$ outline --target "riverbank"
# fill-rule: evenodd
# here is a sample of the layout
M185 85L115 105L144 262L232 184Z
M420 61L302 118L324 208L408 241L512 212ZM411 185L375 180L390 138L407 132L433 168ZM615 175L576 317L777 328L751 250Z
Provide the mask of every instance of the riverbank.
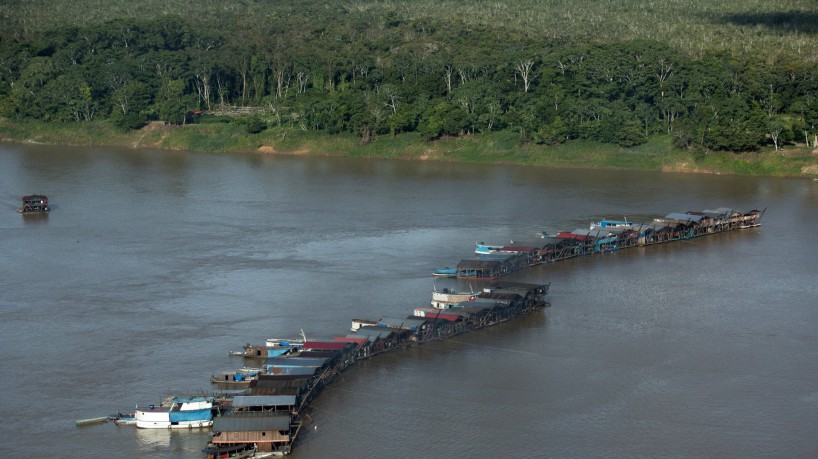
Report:
M75 123L49 123L0 119L0 140L9 142L83 146L103 146L201 151L208 152L243 152L256 151L269 154L339 156L367 158L513 164L551 167L563 167L768 176L818 178L818 154L802 145L790 146L777 152L767 151L738 154L720 152L712 153L687 152L672 148L670 136L656 136L638 147L627 149L608 144L580 141L554 146L530 144L520 145L518 134L506 131L443 139L427 143L415 134L403 134L395 136L381 136L366 144L361 143L356 136L346 134L330 135L287 126L269 128L259 134L248 134L242 124L234 122L205 123L177 126L153 123L138 131L125 131L105 122Z

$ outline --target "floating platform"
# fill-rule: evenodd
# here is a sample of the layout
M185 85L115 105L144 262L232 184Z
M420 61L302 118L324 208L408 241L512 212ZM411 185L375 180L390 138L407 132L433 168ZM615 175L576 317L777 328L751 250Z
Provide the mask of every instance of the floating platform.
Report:
M432 308L425 316L418 316L417 309L405 317L372 320L356 319L352 321L352 332L326 340L305 340L295 352L267 357L263 363L264 372L249 382L247 390L237 394L219 408L220 415L214 418L212 439L208 447L210 451L242 450L248 445L254 446L256 454L284 455L290 453L304 425L310 418L308 413L310 402L339 374L357 362L385 352L398 350L429 341L445 339L512 319L549 305L545 298L550 285L507 283L494 283L491 287L463 296L452 293L446 297L445 310ZM277 349L271 346L249 346L253 348Z
M31 195L23 196L22 201L22 207L16 210L20 213L26 214L35 213L48 213L50 210L47 196L35 194Z
M591 224L590 228L558 232L554 237L548 237L543 233L543 241L537 244L492 246L490 251L483 250L486 246L478 242L477 258L461 260L457 265L455 277L462 279L496 279L524 268L580 256L607 253L633 247L641 247L684 240L741 229L758 227L765 211L754 210L742 212L727 208L719 208L681 213L672 213L645 223L624 221L602 220Z
M263 359L263 371L250 381L246 390L232 392L218 402L217 415L213 420L211 440L204 452L210 457L244 457L248 455L285 455L291 452L301 432L311 420L309 409L311 401L342 372L359 361L384 353L431 341L445 339L514 319L551 304L546 299L550 285L496 281L479 291L457 292L447 289L434 291L428 307L414 308L411 315L402 318L352 319L351 332L325 340L269 340L262 346L247 345L242 353L234 352L229 354ZM764 212L755 210L745 213L721 209L667 215L644 224L625 222L594 225L590 228L560 233L536 245L491 246L475 260L461 262L457 268L457 278L496 278L522 268L577 256L674 241L739 229L757 227Z

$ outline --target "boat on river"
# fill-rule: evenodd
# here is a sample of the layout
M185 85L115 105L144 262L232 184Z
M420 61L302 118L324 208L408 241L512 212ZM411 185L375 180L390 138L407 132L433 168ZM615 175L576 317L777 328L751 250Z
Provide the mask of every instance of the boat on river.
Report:
M500 251L505 245L495 245L487 244L481 241L476 243L475 254L480 255L491 254Z
M48 204L48 198L44 195L38 195L27 195L22 197L22 207L16 210L20 213L26 214L35 213L48 213L50 210Z
M294 338L290 339L284 338L269 338L265 340L265 345L268 347L299 347L303 345L307 340L306 336L303 330L300 330L300 338Z
M245 386L249 386L250 382L258 378L259 375L264 373L263 368L254 368L244 367L234 371L227 371L217 374L211 375L211 382L215 384L221 384Z
M449 288L444 288L440 290L435 289L432 294L431 306L436 309L449 309L454 306L463 302L474 301L477 295L480 294L472 291L466 292L459 292Z
M156 429L200 428L212 426L213 420L214 401L213 397L192 397L188 398L178 397L171 397L168 401L159 405L149 405L145 407L137 406L134 413L137 428Z
M433 276L440 277L456 277L457 269L455 268L446 267L444 268L437 268L433 270Z

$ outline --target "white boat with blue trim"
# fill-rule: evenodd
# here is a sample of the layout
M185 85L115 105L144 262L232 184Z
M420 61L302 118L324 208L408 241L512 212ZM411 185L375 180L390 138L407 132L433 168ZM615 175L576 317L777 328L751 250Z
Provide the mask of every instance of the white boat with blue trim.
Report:
M214 401L213 397L192 397L188 398L176 397L171 397L168 402L157 405L152 404L145 407L137 406L134 413L137 428L154 429L200 428L212 426L213 421Z

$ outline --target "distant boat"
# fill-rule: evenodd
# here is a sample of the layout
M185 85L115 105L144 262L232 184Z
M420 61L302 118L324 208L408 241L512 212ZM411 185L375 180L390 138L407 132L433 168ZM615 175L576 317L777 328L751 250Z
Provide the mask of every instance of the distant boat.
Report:
M19 212L24 214L28 213L48 213L50 210L48 206L48 198L44 195L28 195L22 197L22 207L16 210Z
M203 427L211 427L213 420L214 399L210 397L195 397L189 398L171 397L168 401L159 405L149 405L145 407L137 406L134 412L137 428L158 429L169 429Z
M457 270L458 269L454 268L444 267L446 268L437 268L433 270L433 276L440 277L456 277Z

